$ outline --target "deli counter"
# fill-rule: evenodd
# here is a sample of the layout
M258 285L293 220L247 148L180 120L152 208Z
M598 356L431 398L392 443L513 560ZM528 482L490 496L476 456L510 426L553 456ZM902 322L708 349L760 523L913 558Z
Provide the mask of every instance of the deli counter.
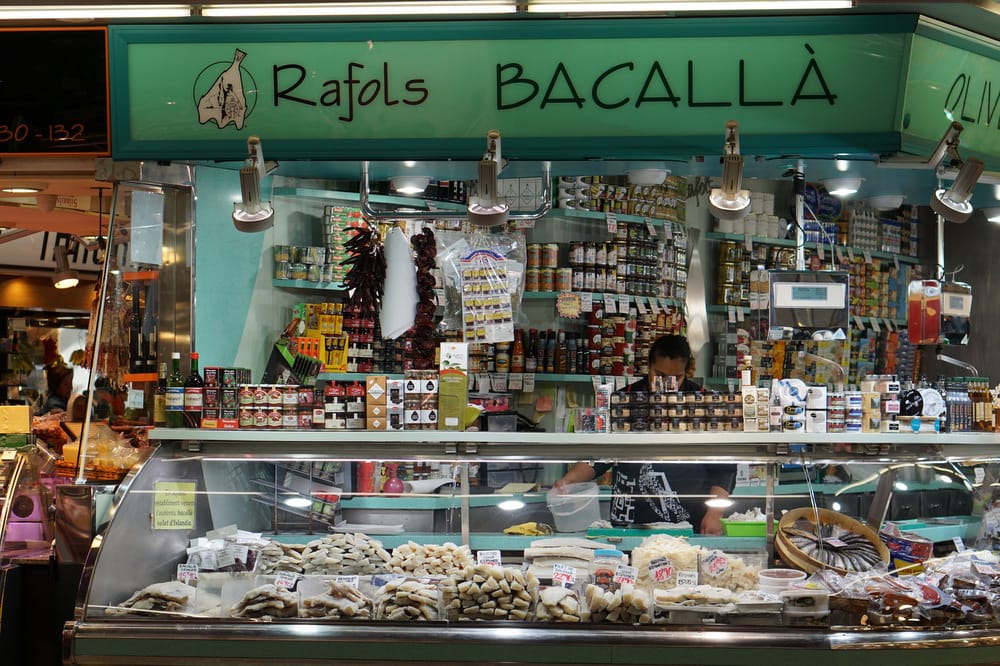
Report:
M121 488L110 525L92 544L75 619L63 629L66 664L481 663L597 664L775 664L799 662L873 664L900 657L912 664L995 663L1000 657L996 610L989 513L1000 437L982 432L942 436L857 434L851 446L843 446L842 436L753 434L684 436L640 434L426 433L232 432L158 429L159 448ZM677 528L556 530L541 478L552 478L574 460L676 462L686 460L743 465L762 471L759 484L737 487L732 510L765 512L764 528L749 536L700 536ZM891 468L900 480L907 470L935 470L934 475L892 484L885 517L905 526L913 513L966 512L953 519L915 517L959 529L952 538L937 539L915 587L911 576L889 575L890 556L863 573L807 565L782 542L783 514L825 511L845 525L862 523L827 506L872 507L886 488L878 480ZM816 603L816 580L831 585L811 612L795 615L789 598L760 594L757 573L767 568L810 570L807 604ZM448 473L447 479L414 479L379 494L366 485L373 460ZM831 463L848 470L876 469L872 477L826 487L815 472ZM612 553L614 584L597 589L591 567ZM476 485L482 466L502 468L497 487ZM868 483L875 497L850 503L850 494ZM607 517L607 491L597 494L600 514ZM969 495L965 500L948 499L949 485ZM932 583L939 597L912 591Z

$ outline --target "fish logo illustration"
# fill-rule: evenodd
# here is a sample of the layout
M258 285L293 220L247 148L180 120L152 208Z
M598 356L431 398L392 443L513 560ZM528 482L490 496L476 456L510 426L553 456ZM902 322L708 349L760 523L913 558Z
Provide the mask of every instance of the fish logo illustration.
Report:
M231 124L235 125L237 130L242 130L256 106L258 89L253 76L241 64L248 53L237 48L231 61L219 61L206 66L199 74L194 85L194 95L200 125L214 122L220 130Z

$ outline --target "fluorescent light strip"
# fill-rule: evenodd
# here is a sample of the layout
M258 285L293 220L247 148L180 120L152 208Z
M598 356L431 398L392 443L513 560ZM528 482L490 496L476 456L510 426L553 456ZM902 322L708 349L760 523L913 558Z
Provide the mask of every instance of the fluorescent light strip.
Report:
M514 13L518 10L515 2L469 2L415 3L397 2L391 3L385 2L293 4L254 4L204 5L200 14L205 17L296 16L337 16L432 15L495 14Z
M545 0L536 0L529 3L528 11L535 13L611 13L615 14L649 12L727 11L759 11L782 10L825 10L850 8L854 6L853 0L706 0L631 2L588 2L584 0L577 2L549 2Z
M43 19L68 20L118 18L166 18L187 17L191 16L191 5L112 5L91 6L69 5L41 5L37 6L0 6L0 20L20 20Z

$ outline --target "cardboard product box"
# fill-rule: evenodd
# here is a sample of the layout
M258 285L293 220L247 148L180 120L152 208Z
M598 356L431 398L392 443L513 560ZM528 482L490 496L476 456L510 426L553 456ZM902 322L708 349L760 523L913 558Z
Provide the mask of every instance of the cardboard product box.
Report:
M889 550L891 567L897 569L907 569L910 573L914 568L918 569L922 568L922 564L933 556L933 542L915 533L900 531L897 525L893 523L886 523L878 535Z
M438 405L434 417L437 421L440 430L461 430L464 411L468 401L468 343L446 343L440 345L439 379L437 383L438 391ZM423 410L429 412L434 410Z
M388 413L388 407L383 404L374 404L368 403L366 409L366 418L370 419L384 419Z
M14 405L10 406L0 406L0 434L27 434L32 432L31 417L31 408L26 405Z
M220 385L222 367L214 366L207 366L202 370L205 387L216 387Z
M387 377L383 375L368 375L366 378L366 391L367 401L369 405L376 404L381 405L385 405L387 401Z
M201 429L218 429L220 426L220 410L216 407L205 407L203 410L200 425Z
M236 408L238 405L239 396L238 395L238 388L234 386L230 387L225 387L220 389L220 399L219 406L224 409Z
M375 417L369 417L366 421L367 427L366 429L370 431L382 431L388 429L388 420L386 416L379 416Z
M217 386L210 387L206 386L203 390L203 406L205 409L212 408L218 409L221 405L220 390Z
M389 406L387 413L387 430L394 431L401 431L405 429L406 422L404 410L400 407Z
M421 410L417 409L404 409L404 418L403 420L405 429L419 429L421 422Z
M219 429L230 430L238 429L239 425L239 412L238 408L231 408L223 407L220 411L220 418L218 422Z
M386 386L386 404L392 406L401 406L404 404L405 386L405 380L399 379L387 379Z

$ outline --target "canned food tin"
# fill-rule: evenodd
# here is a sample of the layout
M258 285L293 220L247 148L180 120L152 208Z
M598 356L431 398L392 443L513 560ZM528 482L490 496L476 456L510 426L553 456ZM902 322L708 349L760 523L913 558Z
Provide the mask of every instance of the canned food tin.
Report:
M287 263L291 261L291 254L289 246L285 245L273 245L273 253L274 261Z
M314 282L321 282L323 275L323 265L319 264L307 264L307 280Z
M576 269L572 271L572 291L584 291L584 270Z
M267 404L273 406L281 406L283 403L283 387L280 385L267 385Z
M587 268L584 272L583 289L586 291L594 291L596 283L596 271L592 268Z
M530 243L528 246L528 268L537 268L541 265L542 257L542 246L537 243Z
M607 243L597 243L595 247L595 266L599 267L603 267L607 265L608 245Z
M555 291L571 291L573 288L574 270L571 268L560 268L556 270L555 281Z
M313 387L299 387L297 392L298 404L301 406L312 406L315 401L315 391Z
M575 268L583 265L585 256L584 243L578 241L570 244L569 261L570 266Z
M268 403L268 388L264 385L260 384L258 385L250 385L253 392L253 404L260 407L266 406Z
M555 278L554 271L552 268L544 268L539 269L538 286L538 291L553 291Z
M733 283L739 280L740 276L736 262L723 262L719 264L718 275L718 283Z
M294 407L298 405L298 387L293 385L289 385L281 388L282 392L282 401L281 403L283 407Z
M291 264L286 261L275 261L274 268L274 279L284 280L291 279Z
M244 384L239 386L238 397L238 404L241 406L249 406L254 404L254 391L252 385Z
M528 268L525 272L525 291L539 291L539 268Z
M255 407L253 410L253 428L267 428L268 422L268 415L269 407Z
M290 265L290 273L291 279L302 280L306 280L308 277L308 270L305 263L297 262Z
M239 428L244 428L249 429L255 427L254 418L254 407L245 405L241 407L239 411L238 424Z
M551 243L549 244L545 244L541 249L540 264L540 268L556 268L559 264L559 245L555 243Z

